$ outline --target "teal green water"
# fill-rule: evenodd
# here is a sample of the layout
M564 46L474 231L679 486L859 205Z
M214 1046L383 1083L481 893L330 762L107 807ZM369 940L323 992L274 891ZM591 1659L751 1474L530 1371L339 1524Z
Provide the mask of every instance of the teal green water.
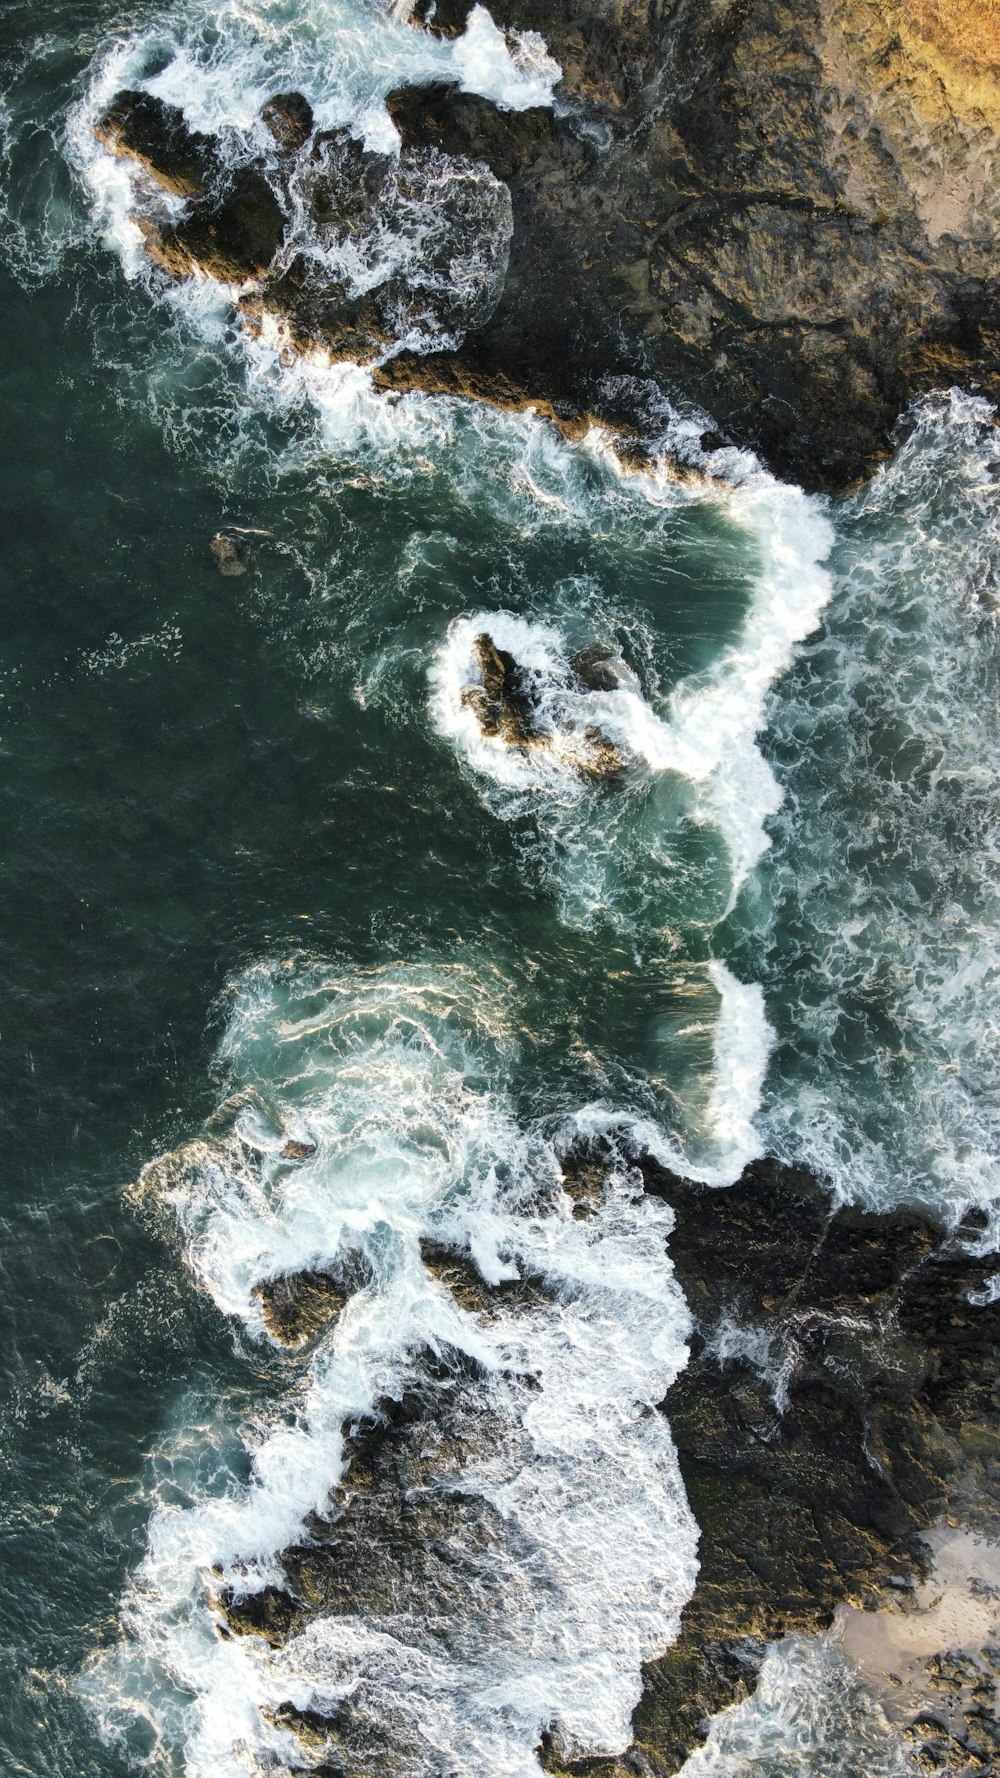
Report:
M504 1028L499 1061L481 1064L518 1167L585 1105L654 1124L665 1150L721 1185L765 1145L818 1167L842 1196L932 1202L947 1216L996 1194L996 891L991 814L996 762L997 453L983 406L963 396L932 402L886 476L832 515L733 460L707 489L622 476L600 445L566 448L537 424L444 405L375 403L356 378L297 377L264 351L250 359L225 308L177 298L136 276L102 167L83 156L88 82L116 41L127 68L211 55L221 75L199 104L236 108L287 74L340 114L393 83L414 42L359 6L125 12L64 4L4 7L2 386L3 638L0 659L4 921L0 1115L4 1119L0 1483L5 1561L0 1738L4 1771L44 1778L123 1774L148 1754L157 1773L207 1770L169 1609L119 1622L155 1525L255 1484L253 1426L285 1424L289 1371L191 1238L216 1200L190 1211L125 1195L146 1161L194 1138L241 1073L247 973L259 966L358 985L368 971L417 966L447 985L461 966ZM469 752L443 654L456 619L508 611L559 656L597 639L618 649L637 677L625 728L638 757L625 792L582 786L572 773L508 783L498 762ZM838 1772L840 1729L786 1751L771 1730L725 1754L736 1772ZM289 1108L279 1023L265 1023L251 1071L269 1105ZM207 545L222 523L251 529L249 574L221 578ZM310 1050L305 1118L333 1118L337 1094ZM132 1669L95 1653L139 1644L153 1621L164 1631ZM609 1722L639 1667L625 1651L609 1690ZM654 1388L615 1346L626 1402ZM268 1270L251 1238L236 1294ZM393 1095L372 1084L378 1130L392 1124ZM683 1521L665 1455L654 1484ZM646 1232L629 1224L637 1275L646 1276ZM264 1770L217 1753L215 1770ZM445 1111L436 1142L459 1140ZM636 1457L638 1495L655 1474Z

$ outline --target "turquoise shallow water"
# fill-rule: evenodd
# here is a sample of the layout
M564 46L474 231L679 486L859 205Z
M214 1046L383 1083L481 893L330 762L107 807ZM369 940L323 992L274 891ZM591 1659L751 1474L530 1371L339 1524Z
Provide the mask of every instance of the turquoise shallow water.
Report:
M996 448L981 403L941 397L873 489L829 512L730 454L707 485L623 476L599 440L571 450L536 423L443 404L374 402L358 375L294 374L264 349L249 356L224 306L174 295L138 274L121 207L88 143L88 87L116 41L121 68L211 66L213 81L189 89L213 122L287 75L340 120L422 64L420 43L358 6L158 14L62 5L4 9L3 637L0 682L4 856L2 1500L6 1572L0 1736L6 1770L45 1778L123 1773L148 1755L156 1772L249 1771L275 1748L232 1750L234 1686L255 1710L269 1677L216 1662L201 1576L212 1560L266 1562L336 1462L339 1420L403 1365L391 1322L443 1335L412 1257L417 1233L457 1217L487 1268L549 1240L533 1198L568 1119L639 1118L674 1159L723 1187L765 1146L819 1167L841 1196L931 1202L947 1217L995 1195L995 889L991 812L995 765ZM536 1726L558 1711L593 1752L614 1744L645 1654L664 1644L691 1582L694 1536L668 1447L648 1449L635 1429L676 1365L687 1327L656 1229L619 1204L589 1248L563 1227L546 1262L572 1305L577 1374L546 1323L530 1334L556 1433L544 1463L517 1403L489 1395L523 1536L546 1569L560 1621L595 1640L544 1504L567 1481L589 1503L576 1556L598 1523L646 1526L606 1562L608 1660L587 1715L560 1673L524 1656L515 1561L502 1573L479 1640L452 1645L431 1691L443 1698L437 1771L474 1732L477 1774L531 1770ZM631 703L610 710L637 757L624 792L585 787L569 767L513 776L462 727L463 620L499 612L537 657L558 724L561 662L592 640L616 647L635 674ZM254 1321L253 1281L335 1251L347 1241L378 1260L376 1304L295 1382ZM854 1701L810 1673L807 1656L773 1679L770 1718L718 1755L734 1771L833 1773ZM607 1383L596 1423L625 1428L620 1495L581 1456L572 1426L598 1375ZM321 1151L300 1198L275 1160L273 1134L298 1117ZM207 541L223 522L252 529L250 574L220 578ZM365 1646L356 1658L389 1715L407 1687ZM486 1664L508 1673L504 1741L476 1676ZM811 1741L782 1740L781 1698L817 1723ZM141 1195L126 1190L153 1156L182 1151ZM219 1106L213 1166L187 1147ZM866 1770L893 1759L864 1718ZM652 1369L639 1330L653 1303L660 1332ZM226 1094L254 1092L253 1128ZM304 1435L291 1457L275 1434L293 1423Z

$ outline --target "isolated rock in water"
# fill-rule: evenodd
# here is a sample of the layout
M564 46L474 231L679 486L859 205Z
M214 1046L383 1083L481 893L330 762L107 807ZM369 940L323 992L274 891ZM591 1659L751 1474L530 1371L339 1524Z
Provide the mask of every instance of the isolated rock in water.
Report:
M261 119L280 148L289 153L295 153L304 146L312 133L314 122L312 109L307 99L300 93L293 91L274 95L262 108Z
M115 153L138 161L163 189L183 198L197 198L204 195L216 167L214 139L189 129L181 110L148 93L126 90L118 93L94 127L97 139Z
M331 1324L341 1312L350 1294L350 1290L328 1274L314 1271L305 1271L281 1276L256 1285L252 1293L259 1302L266 1331L277 1343L290 1348L301 1347Z
M482 684L467 687L463 693L463 703L474 711L485 736L501 738L510 745L525 746L544 738L544 731L539 723L539 698L534 676L507 651L499 648L487 633L475 637L473 650L482 678Z
M236 539L225 533L220 532L214 535L210 541L210 548L219 572L226 577L234 577L247 573L247 567L242 546Z
M296 1160L302 1160L310 1158L317 1152L317 1145L312 1142L298 1139L288 1138L283 1145L280 1152L283 1159Z

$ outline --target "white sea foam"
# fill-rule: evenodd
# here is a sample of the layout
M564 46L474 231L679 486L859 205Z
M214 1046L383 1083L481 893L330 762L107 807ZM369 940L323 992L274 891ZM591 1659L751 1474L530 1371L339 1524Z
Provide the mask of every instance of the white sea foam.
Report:
M363 1255L369 1277L311 1356L291 1413L263 1423L250 1441L251 1477L240 1485L225 1454L234 1429L202 1424L202 1445L220 1453L189 1481L181 1511L169 1443L162 1454L147 1554L125 1604L126 1642L97 1664L87 1684L106 1729L125 1723L139 1701L162 1745L181 1744L188 1778L255 1772L270 1757L290 1757L295 1741L259 1712L286 1701L330 1711L347 1695L391 1729L400 1771L423 1771L430 1756L469 1778L536 1772L539 1733L551 1727L569 1753L621 1751L628 1743L643 1661L670 1643L695 1578L695 1535L666 1421L652 1410L686 1359L687 1314L664 1250L671 1212L613 1173L593 1216L580 1221L562 1192L552 1143L516 1124L503 1092L514 1024L498 981L467 968L391 967L354 975L262 964L237 985L222 1054L232 1092L212 1135L148 1169L141 1191L178 1218L190 1267L222 1311L263 1335L254 1285L278 1274ZM282 1648L217 1635L208 1593L227 1582L246 1592L279 1575L275 1562L310 1510L322 1510L343 1463L342 1424L408 1387L426 1351L462 1353L471 1362L463 1420L473 1441L464 1470L441 1485L488 1508L494 1532L466 1594L444 1606L417 1576L404 1598L315 1620ZM422 1235L464 1247L486 1281L535 1276L544 1289L519 1309L501 1299L488 1321L462 1307L421 1263ZM315 1144L315 1154L291 1163L280 1155L287 1136Z
M706 1743L686 1761L678 1778L748 1778L752 1773L774 1778L859 1778L908 1778L914 1768L896 1732L891 1728L881 1708L829 1636L810 1638L792 1635L770 1645L752 1696L714 1718Z
M772 701L772 725L788 798L775 826L776 848L761 867L751 917L762 926L769 996L782 1041L762 1128L773 1148L831 1178L837 1196L881 1207L918 1200L952 1222L971 1204L988 1205L1000 1195L1000 880L996 840L996 785L1000 771L996 618L1000 566L1000 441L986 402L954 392L918 403L913 431L888 465L840 512L835 595L825 631Z
M759 984L740 982L723 962L714 959L709 965L709 975L720 996L720 1007L714 1035L714 1078L706 1117L711 1137L720 1155L711 1175L711 1182L729 1184L761 1150L761 1138L755 1123L774 1036L766 1014L763 991Z
M822 503L777 480L749 453L726 448L707 456L694 441L702 422L676 416L669 424L663 441L667 450L681 449L688 460L711 472L702 496L718 502L732 520L747 531L760 555L753 601L740 635L702 674L683 681L670 696L669 720L677 768L701 787L698 804L703 817L715 821L725 835L733 863L732 901L769 843L764 825L782 803L779 787L755 740L766 725L767 698L773 685L790 666L796 646L816 630L833 588L827 563L835 532ZM649 499L675 498L666 462L659 475L648 480Z

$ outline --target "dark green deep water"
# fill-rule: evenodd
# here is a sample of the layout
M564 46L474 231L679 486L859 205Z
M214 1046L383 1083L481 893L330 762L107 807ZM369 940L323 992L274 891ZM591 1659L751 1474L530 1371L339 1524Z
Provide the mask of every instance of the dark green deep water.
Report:
M341 970L469 957L500 974L519 1008L520 1042L507 1087L521 1122L559 1118L595 1098L652 1118L707 1167L723 1164L706 1121L718 996L704 970L712 956L764 991L778 1046L759 1109L760 1142L860 1181L872 1199L989 1196L993 1104L972 1061L946 1104L940 1056L970 1053L969 1025L993 1033L992 974L970 981L962 944L992 937L993 881L983 875L986 787L968 760L995 745L991 632L974 600L996 570L980 418L958 404L933 410L882 491L836 513L835 592L826 621L773 692L764 749L789 789L771 845L731 910L732 865L719 826L696 820L683 778L650 772L621 814L598 792L564 819L540 803L500 808L430 722L426 671L453 617L501 608L621 647L657 710L679 682L713 668L752 613L776 506L753 531L722 498L650 500L598 455L554 444L539 426L465 411L322 430L306 392L274 399L275 372L253 389L231 319L203 325L123 273L98 236L61 131L102 43L141 31L153 11L6 3L0 11L7 144L0 308L0 710L2 877L0 1404L0 1771L32 1778L112 1778L131 1769L127 1750L102 1742L76 1683L96 1648L117 1639L119 1603L146 1544L159 1441L198 1402L223 1401L234 1425L281 1402L282 1365L204 1295L175 1242L169 1216L142 1218L122 1194L146 1161L196 1133L221 1096L215 1059L233 980L261 959L326 960ZM259 530L246 577L221 578L207 544L222 523ZM580 863L601 854L604 905L576 899ZM960 852L946 895L920 864ZM896 702L864 693L904 657ZM988 742L955 725L963 694ZM951 592L940 577L931 545L950 546ZM940 1029L929 1010L943 983L952 987ZM913 1107L934 1102L929 1134L915 1127ZM861 931L846 958L839 938L850 918ZM139 1722L131 1753L153 1744Z

